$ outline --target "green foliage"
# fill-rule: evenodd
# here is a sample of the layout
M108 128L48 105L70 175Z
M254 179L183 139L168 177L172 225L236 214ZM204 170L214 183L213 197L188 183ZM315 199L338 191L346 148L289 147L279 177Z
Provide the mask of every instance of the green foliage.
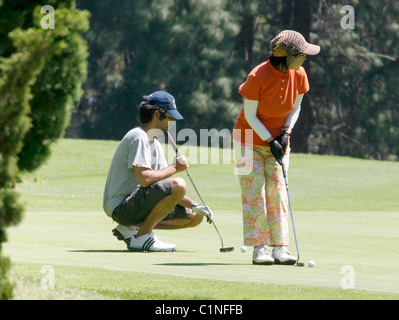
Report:
M55 11L55 20L57 25L55 29L43 29L40 23L43 16L40 6L34 8L34 1L26 5L20 1L6 1L2 6L0 17L0 26L0 43L4 45L0 52L4 55L0 60L0 244L6 240L5 228L18 223L22 218L24 208L20 201L17 193L11 189L18 180L20 170L31 171L39 167L48 156L50 143L61 137L68 123L73 102L78 100L83 93L80 86L87 76L86 66L87 50L86 43L80 35L87 30L89 13L74 9L74 1L49 1L49 4L60 5ZM11 287L7 279L8 260L0 256L0 298L9 298ZM27 15L18 16L14 12L25 12Z
M37 75L43 67L44 59L38 56L40 48L44 40L42 32L34 30L30 30L25 33L19 29L14 32L14 36L20 37L18 43L23 49L9 57L0 59L0 71L1 73L0 82L0 147L0 223L1 241L5 241L5 228L11 224L20 220L23 212L23 208L17 204L17 195L9 190L15 183L18 177L17 155L23 145L23 139L31 124L30 119L28 115L30 111L29 101L32 97L30 87L34 82ZM0 297L5 298L10 297L10 288L7 277L7 260L0 255L1 262L0 269Z
M10 187L16 180L18 171L16 163L17 161L17 155L23 145L23 138L31 125L31 121L28 115L30 111L29 101L32 96L30 87L34 82L37 75L43 68L44 60L37 49L44 43L44 36L42 31L32 29L25 32L18 28L13 34L14 37L18 37L18 44L22 49L8 58L0 58L0 153L2 162L0 168L0 187Z
M194 129L213 126L215 117L220 120L219 126L232 126L234 122L232 115L237 114L239 105L231 99L234 92L231 77L231 61L235 60L233 39L239 30L238 26L224 7L224 0L201 1L155 0L150 2L146 1L134 1L120 3L81 1L81 6L90 10L95 18L87 35L92 51L89 68L91 76L86 86L86 94L80 103L75 119L86 137L119 139L128 129L137 124L135 106L141 101L141 97L157 90L164 89L173 94L185 117L184 125Z
M0 255L0 300L6 300L12 298L12 296L13 284L10 282L8 270L10 269L10 261L9 259L5 257ZM1 234L2 230L0 228L0 241L1 239Z
M396 20L399 13L399 5L393 1L347 1L355 10L355 29L344 29L340 25L345 13L340 12L344 4L340 1L313 1L306 6L309 14L304 13L304 0L281 1L173 0L162 1L98 2L79 0L77 5L92 12L92 28L86 35L92 53L89 62L90 75L84 95L73 118L73 125L68 131L71 137L118 139L129 129L137 124L135 106L143 95L163 88L175 95L185 117L178 125L197 130L201 128L232 129L242 98L236 91L252 68L266 59L269 53L268 45L271 38L283 29L296 29L307 34L310 41L322 46L320 55L308 59L305 66L309 76L311 91L305 96L302 112L293 135L295 151L395 160L399 157L397 120L399 116L395 101L399 91L397 77L399 48L394 40L399 35L399 25Z
M1 255L2 243L7 241L7 237L6 233L5 228L11 226L18 224L22 218L24 207L19 198L18 194L13 190L6 189L4 188L0 188L0 300L10 299L12 296L13 285L10 281L8 272L10 267L10 261L6 256Z
M31 108L32 127L27 133L24 139L23 148L18 156L20 160L18 164L21 169L31 171L37 168L49 157L51 143L63 136L66 128L69 124L71 111L74 107L74 102L78 101L82 95L81 83L87 79L87 45L81 34L88 30L88 12L84 11L65 9L60 9L55 11L56 28L51 32L59 49L47 59L45 67L38 77L32 89L33 98L30 104ZM35 24L40 26L40 6L35 9Z
M316 153L326 153L379 159L396 160L399 156L397 144L399 133L395 124L399 116L399 111L395 103L398 97L398 64L399 49L392 40L398 36L397 17L399 13L399 7L397 3L389 1L370 1L366 2L348 1L355 8L355 29L342 29L340 25L343 14L339 12L342 4L321 4L316 11L318 19L313 28L313 40L322 46L321 54L313 59L312 68L313 83L311 104L315 121L310 138L311 144L310 151Z
M0 229L4 229L6 227L13 226L19 223L22 217L21 214L24 210L23 204L20 202L19 197L16 191L12 190L4 189L0 189Z

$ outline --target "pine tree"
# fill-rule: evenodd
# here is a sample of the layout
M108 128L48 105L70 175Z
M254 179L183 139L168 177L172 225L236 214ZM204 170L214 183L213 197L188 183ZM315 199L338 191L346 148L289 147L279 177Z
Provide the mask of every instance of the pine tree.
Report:
M80 137L111 139L120 139L126 131L138 124L136 106L140 101L141 97L157 90L166 90L175 96L178 107L180 107L186 120L180 124L196 130L203 128L231 128L241 105L232 99L237 87L231 83L231 73L237 73L237 69L231 70L232 62L236 57L234 53L234 39L240 29L227 10L225 0L159 0L149 1L143 0L116 2L79 0L78 5L93 12L93 25L87 37L92 53L89 59L89 68L91 75L86 87L86 92L74 116L75 128L80 127Z
M399 13L399 3L385 0L383 1L348 1L344 4L353 7L354 21L353 29L346 26L347 21L345 17L350 12L343 10L343 4L336 1L332 3L321 1L315 13L314 32L315 41L321 45L323 51L314 59L313 70L314 83L311 102L315 120L310 137L310 152L325 154L326 153L378 159L395 160L399 159L399 150L398 146L399 132L397 124L399 117L397 103L399 88L398 76L399 66L399 48L394 40L398 35L397 17Z

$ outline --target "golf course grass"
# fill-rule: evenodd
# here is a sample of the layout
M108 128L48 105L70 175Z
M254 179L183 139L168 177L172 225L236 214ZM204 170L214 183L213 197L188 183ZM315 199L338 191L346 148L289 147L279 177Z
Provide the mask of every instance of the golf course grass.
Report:
M124 243L115 239L110 231L117 225L102 211L102 196L109 166L118 142L106 141L64 139L54 144L51 159L35 173L25 175L16 188L27 205L25 216L20 225L8 229L8 241L4 245L4 251L13 263L12 272L21 292L26 284L24 299L73 299L79 297L86 299L194 299L234 300L299 299L399 299L399 163L367 160L342 157L301 154L292 154L290 160L289 187L302 261L315 260L316 267L270 266L252 265L252 248L241 254L242 238L242 221L240 188L232 161L222 164L208 164L190 158L190 173L207 204L214 210L216 224L226 246L235 246L235 252L219 253L220 240L213 227L205 222L196 228L172 231L160 230L156 232L160 239L177 245L177 251L172 253L138 253L128 252ZM219 150L203 148L190 148L192 154L220 154ZM199 201L192 186L187 178L188 196ZM296 256L295 239L291 235L290 252ZM166 146L167 156L171 160L173 152ZM184 173L178 175L186 178Z

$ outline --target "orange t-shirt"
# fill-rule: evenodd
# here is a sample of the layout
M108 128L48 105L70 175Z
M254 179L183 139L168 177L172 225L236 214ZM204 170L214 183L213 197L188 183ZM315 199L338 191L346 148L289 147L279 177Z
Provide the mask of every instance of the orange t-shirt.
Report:
M257 116L273 137L280 135L284 127L285 121L289 113L293 110L296 99L299 94L303 94L309 91L309 84L306 72L302 66L299 70L290 70L284 73L275 68L268 60L253 69L248 76L245 82L239 86L239 92L245 99L259 101ZM245 141L245 129L249 129L253 131L253 145L268 146L268 143L260 138L247 122L244 113L243 107L237 119L233 138L244 144L252 142Z

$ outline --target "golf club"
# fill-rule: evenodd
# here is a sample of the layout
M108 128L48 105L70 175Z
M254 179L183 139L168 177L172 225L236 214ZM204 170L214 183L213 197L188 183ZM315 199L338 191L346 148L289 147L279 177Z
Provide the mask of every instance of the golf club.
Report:
M221 252L229 252L234 251L234 247L224 247L223 240L215 223L213 219L212 218L212 223L221 241L222 248L221 246L220 251ZM205 206L205 203L189 172L187 168L185 171L193 186L203 205ZM175 150L177 156L181 156L180 155L178 151L177 146L172 137L170 133L167 131L168 138L172 145Z
M303 267L305 266L304 262L300 262L299 260L300 256L298 244L295 227L294 221L291 204L288 186L287 178L284 164L282 162L281 166L282 166L283 175L285 183L287 194L289 207L292 225L295 240L297 255L297 263L294 265L299 267Z

